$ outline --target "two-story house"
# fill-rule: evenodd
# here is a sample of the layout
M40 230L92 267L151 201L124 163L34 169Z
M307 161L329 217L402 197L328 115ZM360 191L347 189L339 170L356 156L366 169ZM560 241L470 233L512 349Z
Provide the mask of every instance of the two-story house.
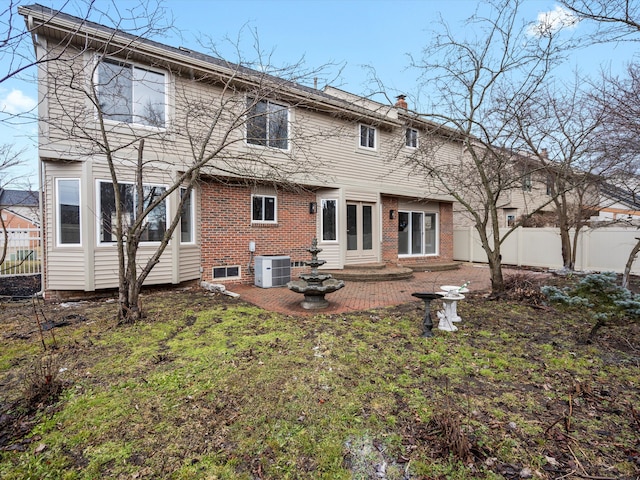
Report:
M373 263L427 265L453 261L453 205L451 197L436 193L405 161L433 131L433 126L410 114L402 100L397 105L384 105L332 88L317 89L203 54L141 38L38 5L19 8L32 35L39 64L39 156L41 176L44 249L43 288L48 297L113 288L118 285L117 253L114 247L115 181L128 219L135 222L138 200L134 181L141 174L148 199L168 188L197 162L202 162L194 189L181 207L180 224L146 284L176 284L197 280L219 283L253 283L255 255L290 256L294 277L309 257L307 249L316 237L328 270ZM153 252L178 208L184 188L177 188L151 214L138 253L142 262ZM449 140L438 152L439 156L461 156L461 145Z

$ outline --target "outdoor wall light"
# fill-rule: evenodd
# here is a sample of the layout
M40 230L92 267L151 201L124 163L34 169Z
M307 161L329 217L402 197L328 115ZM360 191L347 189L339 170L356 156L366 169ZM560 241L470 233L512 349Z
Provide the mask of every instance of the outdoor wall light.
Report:
M391 209L389 213L389 217L391 220L395 219L395 215L396 213L394 209Z
M311 214L315 214L317 211L317 203L315 202L310 202L309 205L309 213Z

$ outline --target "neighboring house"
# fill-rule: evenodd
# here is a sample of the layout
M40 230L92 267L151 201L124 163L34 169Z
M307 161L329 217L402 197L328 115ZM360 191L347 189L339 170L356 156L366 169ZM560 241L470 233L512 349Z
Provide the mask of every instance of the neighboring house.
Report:
M290 256L293 277L302 272L313 237L317 237L325 269L337 269L371 263L392 265L405 264L425 266L453 262L453 198L432 192L404 161L434 126L410 115L402 98L397 105L384 105L332 88L321 90L283 81L271 98L255 105L262 109L235 133L243 136L224 153L224 161L285 157L301 164L308 158L316 159L319 171L293 179L302 188L292 189L275 182L257 182L225 175L219 159L214 159L184 208L182 220L170 244L148 278L146 284L176 284L197 280L219 283L254 283L255 255ZM239 70L217 58L133 37L110 28L37 5L18 8L32 34L38 58L54 58L39 68L39 154L43 199L42 220L44 240L44 292L49 298L80 291L89 292L118 287L117 259L112 228L115 212L110 174L105 158L63 129L73 110L83 131L97 129L93 107L64 81L67 77L83 86L98 84L102 108L114 112L104 120L112 137L125 142L150 131L144 151L159 162L144 176L146 189L164 189L182 171L191 145L179 137L179 121L189 113L186 102L195 97L202 99L200 106L214 105L222 95L232 95L212 79L238 74ZM142 261L152 253L179 201L180 190L176 190L163 207L151 215L149 228L139 250ZM135 181L135 147L119 149L120 192L133 199L127 204L133 217L135 200L130 182ZM146 108L155 112L152 124L135 112L142 102L130 104L133 114L116 97L113 87L146 96ZM242 91L233 91L246 104L255 85L265 75L242 68ZM440 155L461 155L461 145L451 142L440 149ZM125 69L134 74L125 81L112 81L114 72ZM303 146L304 132L338 132L334 135L314 136Z
M14 190L4 189L0 188L0 209L2 212L2 218L6 228L19 229L38 229L40 224L39 219L40 214L39 209L39 193L34 191Z
M497 201L498 224L501 229L511 227L523 217L537 210L536 217L553 217L554 204L550 203L551 197L550 185L545 171L532 156L528 157L522 154L507 155L513 157L512 161L511 184L505 180L505 187ZM454 224L456 228L473 226L475 222L471 215L462 205L454 203Z
M7 246L3 266L0 270L3 274L39 273L40 265L33 262L28 263L22 262L28 259L34 261L39 260L41 255L40 251L39 193L32 191L0 189L0 213L5 230L0 232L0 249L4 248L5 233L7 240Z
M603 183L599 189L599 204L592 209L599 213L591 217L592 222L604 222L627 221L636 224L640 218L640 199L635 191L617 186L610 183Z

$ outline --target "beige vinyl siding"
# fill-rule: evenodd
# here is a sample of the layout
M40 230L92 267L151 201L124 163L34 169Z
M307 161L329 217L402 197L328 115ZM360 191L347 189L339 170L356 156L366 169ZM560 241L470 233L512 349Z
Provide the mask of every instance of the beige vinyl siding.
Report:
M398 208L399 210L410 211L421 211L433 213L439 213L440 209L440 204L437 202L423 202L404 200L404 199L399 201Z
M193 245L191 246L182 246L179 251L179 272L178 283L201 278L200 269L200 251L198 245Z
M392 132L382 127L376 127L378 149L373 151L359 148L358 126L361 122L349 121L310 111L299 109L296 114L298 123L308 134L311 144L308 148L312 151L315 158L321 159L320 171L316 176L317 184L335 187L344 186L357 191L412 196L423 198L438 195L447 197L427 185L423 177L415 174L410 166L404 165L408 151L398 147L398 142L404 139L403 129L397 129ZM459 156L460 149L458 145L449 144L440 148L445 161L452 161ZM326 138L314 138L313 132L326 132Z
M86 267L82 248L86 245L86 239L82 236L82 246L57 246L57 229L58 221L57 217L56 178L74 179L73 178L81 179L82 173L82 164L76 163L63 165L59 164L44 163L44 180L46 188L44 188L44 212L45 219L44 223L46 242L45 241L47 271L45 275L46 281L46 288L54 290L68 289L73 290L85 290L85 277ZM84 188L81 180L80 184L81 204L85 195ZM85 219L81 217L81 225L83 228Z
M289 151L247 145L244 140L245 126L240 126L230 135L235 142L227 147L223 153L211 162L211 166L229 167L236 171L256 155L276 164L294 164L294 155L298 166L302 157L308 167L292 180L315 185L337 186L348 185L360 190L390 194L426 197L438 194L426 184L424 179L414 174L409 166L402 165L409 150L401 147L404 137L404 130L400 124L391 132L388 125L376 125L377 150L370 151L359 147L359 125L370 123L345 119L293 105L290 109L291 132L294 136L305 138L305 142L290 142ZM197 122L187 121L190 103L210 106L211 114L218 108L235 108L238 112L245 107L244 94L223 97L221 88L167 72L168 84L168 123L166 132L132 126L135 132L147 135L145 146L146 159L156 159L159 169L164 161L178 167L183 163L190 164L194 160L189 139L196 135ZM56 142L55 147L45 143L43 148L50 149L49 156L80 158L96 148L90 141L68 140L68 133L74 121L81 121L84 127L95 125L94 136L98 133L94 109L88 101L65 85L70 81L66 66L55 63L50 67L48 76L49 116L54 121L50 131L51 139ZM84 88L89 87L95 59L89 52L75 57L77 76L73 81ZM134 140L129 127L108 122L106 126L116 134L110 136L114 146L118 147ZM135 159L137 142L122 150L118 155ZM222 127L215 130L212 146L216 146L226 128ZM455 158L455 148L441 148L443 156Z
M88 158L83 162L68 163L56 162L44 162L45 199L47 264L47 288L51 290L91 290L118 287L118 259L115 245L98 243L99 206L96 192L98 180L109 181L109 173L107 164L99 158ZM145 282L145 285L173 283L200 278L199 267L200 260L198 236L198 213L196 213L195 230L196 244L179 245L179 233L175 234L174 238L163 254L160 263L155 266ZM80 178L82 243L82 247L57 246L55 188L56 178ZM172 172L156 170L145 176L145 183L168 185L172 177ZM139 248L139 264L143 265L156 249L155 244L143 245ZM177 207L173 194L167 208L169 219ZM121 171L121 181L131 181L134 177L123 175ZM174 275L174 256L177 261L177 275ZM175 254L173 244L177 245Z
M115 246L109 246L96 248L95 255L95 289L116 288L118 285L118 270L117 251ZM168 249L162 255L159 263L155 265L144 283L146 285L154 285L171 283L171 275L172 271L171 262L171 255ZM138 264L144 266L155 250L155 247L149 246L141 246L138 251Z
M85 290L85 270L86 266L83 260L82 249L65 249L65 251L57 251L54 255L50 255L47 259L47 283L46 288L53 290Z

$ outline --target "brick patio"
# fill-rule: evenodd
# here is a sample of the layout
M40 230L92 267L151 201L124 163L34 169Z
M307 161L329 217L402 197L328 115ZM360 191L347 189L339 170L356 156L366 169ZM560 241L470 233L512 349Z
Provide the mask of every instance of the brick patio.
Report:
M463 264L459 269L435 272L415 272L413 278L406 280L371 282L345 282L345 287L326 296L330 304L327 308L315 311L304 310L300 305L303 296L283 287L263 289L252 285L240 285L229 287L230 291L240 294L240 298L269 311L295 315L334 314L367 310L413 302L421 302L410 294L415 292L438 291L440 285L461 285L467 281L471 281L470 290L472 294L490 292L490 272L486 265ZM504 273L509 273L505 268Z

